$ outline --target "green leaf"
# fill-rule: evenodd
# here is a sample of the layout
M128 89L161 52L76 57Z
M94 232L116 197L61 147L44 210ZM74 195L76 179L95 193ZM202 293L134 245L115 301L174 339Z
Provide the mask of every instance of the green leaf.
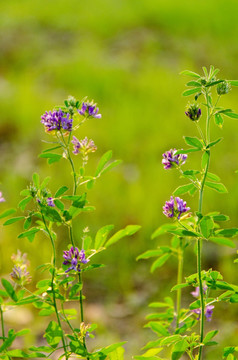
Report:
M233 354L235 350L235 347L233 346L228 346L230 347L225 347L223 350L223 356L227 357L229 354Z
M210 237L209 240L220 245L223 245L228 246L232 248L235 248L235 246L234 242L230 239L228 239L224 237Z
M151 237L151 239L153 239L168 232L168 230L175 230L177 227L177 225L173 224L168 223L170 224L164 224L154 231Z
M46 153L54 150L57 149L61 148L61 144L60 146L57 146L43 150L43 153Z
M201 141L196 137L184 137L185 141L188 145L193 147L195 148L202 149L204 147Z
M62 330L59 326L55 321L51 321L48 326L45 333L44 337L45 337L49 345L53 347L54 348L56 348L60 341L62 336Z
M200 222L200 228L203 235L205 239L209 238L209 237L214 226L213 220L208 216L204 216Z
M214 221L220 222L222 221L226 221L230 220L229 216L221 214L217 214L219 215L210 215L211 219L212 217Z
M113 244L122 238L126 236L128 236L132 235L138 231L141 227L142 226L137 225L129 225L125 228L121 230L120 230L116 233L110 238L109 239L106 244L105 247L107 247Z
M62 157L62 155L51 153L43 153L38 156L41 158L47 158L48 160L48 164L52 164L52 163L60 161L60 160Z
M55 194L55 198L59 197L65 193L68 189L68 187L64 186L63 186L59 188Z
M23 216L18 216L20 217L16 217L8 219L5 223L4 221L4 225L3 223L4 226L12 224L23 219L25 219L25 217Z
M178 150L174 153L175 155L180 154L185 154L193 152L200 151L200 149L198 148L189 148L191 149L187 149L183 150L184 149Z
M0 215L0 219L1 219L10 215L11 215L16 212L16 209L12 209L14 208L3 211Z
M45 178L40 186L40 188L41 190L45 188L49 182L51 178L50 176L49 176Z
M1 280L2 284L6 291L13 301L17 302L18 299L14 289L10 282L3 278Z
M158 322L152 321L154 322L150 322L144 327L149 327L155 332L160 334L164 336L168 336L170 335L167 329L159 322Z
M151 272L152 272L156 271L154 270L164 265L164 263L168 260L171 255L172 254L165 253L167 254L165 254L160 257L152 264L151 268Z
M97 250L104 245L106 241L109 234L114 227L114 225L107 225L98 230L98 231L95 238L95 249Z
M37 189L38 189L40 185L40 181L39 176L37 173L34 173L32 176L33 182Z
M180 72L180 75L185 75L197 78L201 78L202 77L198 74L194 72L187 70L183 70L185 71Z
M194 302L190 304L189 309L191 310L196 309L200 307L200 300L198 300L194 301Z
M60 215L57 210L52 208L53 207L48 206L44 206L43 208L42 206L42 211L45 217L49 220L53 222L62 222L61 216Z
M179 228L175 230L171 230L167 231L169 232L176 235L184 237L186 236L191 237L201 237L201 234L200 234L196 232L191 231Z
M223 124L224 121L222 116L218 113L216 113L214 117L215 124L219 127L222 128Z
M101 175L117 166L122 163L122 160L116 160L112 162L107 166L105 167L104 168L101 172L100 175Z
M238 294L233 294L230 298L230 302L233 303L238 303Z
M30 242L32 242L34 239L35 234L41 230L35 227L34 227L29 230L24 232L19 235L18 236L19 239L27 237Z
M191 86L194 87L194 86L197 87L201 87L201 83L196 81L190 81L185 85L189 87Z
M218 332L218 330L211 330L213 331L209 331L206 335L203 341L203 342L206 346L206 342L207 344Z
M194 189L195 188L196 188L193 183L191 183L189 184L183 185L178 187L173 193L174 196L176 196L184 194Z
M214 146L222 140L224 138L220 138L210 143L205 147L207 148L212 148L210 147Z
M32 197L30 196L29 196L25 198L19 202L18 206L22 211L25 210L26 205L31 201Z
M186 176L193 176L201 173L199 172L201 171L195 170L185 170L184 172L183 170L183 175Z
M171 345L180 340L181 339L181 335L173 335L166 337L162 340L160 344L163 346L166 345Z
M55 199L54 198L54 202L56 206L56 207L62 211L64 211L64 206L63 202L59 201L61 200Z
M164 302L163 302L152 302L154 303L150 303L149 306L149 307L156 308L172 307L174 306L170 306L172 305Z
M230 113L226 112L225 111L224 115L230 118L238 119L238 114L237 114L233 112Z
M189 346L188 342L184 339L181 339L183 340L177 342L174 346L172 352L172 360L176 360L180 359Z
M171 290L172 293L172 291L176 291L176 290L190 286L188 283L180 283L182 284L178 284L174 286Z
M93 352L93 355L98 353L106 355L110 354L110 353L119 347L120 347L126 343L127 342L118 342L120 343L116 343L100 349ZM102 359L104 359L103 357Z
M109 358L109 360L123 360L124 358L124 351L125 351L123 347L119 347L117 348L111 352L110 352L108 356Z
M217 235L219 236L232 237L237 235L238 233L238 228L231 228L227 229L224 229L216 231L216 237Z
M205 184L207 187L211 188L216 191L220 193L226 193L228 192L225 186L221 183L215 183L206 181Z
M157 249L159 250L149 250L140 255L136 258L136 260L145 259L151 258L152 257L156 257L162 255L163 253L161 249Z
M233 86L238 86L238 80L229 80L229 83Z
M96 169L95 176L96 177L100 174L107 162L111 159L112 155L112 151L111 150L107 152L102 156Z
M220 177L215 174L208 172L207 175L207 179L217 182L221 181L220 180Z
M201 87L196 87L198 88L192 88L194 89L187 90L182 93L182 96L187 96L197 93L201 91Z
M201 165L202 169L205 169L208 164L209 160L209 155L208 151L205 151L202 156L202 157Z

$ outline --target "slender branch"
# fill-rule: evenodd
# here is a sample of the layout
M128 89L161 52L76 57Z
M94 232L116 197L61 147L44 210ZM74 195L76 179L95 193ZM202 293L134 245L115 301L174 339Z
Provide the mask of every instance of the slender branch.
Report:
M1 320L1 326L2 330L3 344L4 342L5 336L4 321L2 307L0 304L0 308Z
M68 355L66 347L66 345L63 332L61 323L57 307L56 299L54 287L55 270L56 264L56 251L54 241L52 237L51 233L46 223L45 218L41 210L42 219L45 226L45 228L50 238L52 246L53 252L53 263L52 274L51 285L53 297L53 304L55 311L58 323L59 326L62 332L62 336L61 337L65 354L66 360L68 360Z
M177 284L181 284L182 280L183 270L183 241L184 240L180 239L180 245L178 255L178 269L177 280ZM180 287L177 291L177 317L176 326L178 329L180 320L181 302L181 293L182 289Z
M84 321L84 317L83 302L83 298L82 289L81 287L80 294L80 311L81 323L85 322ZM80 271L78 275L79 283L83 284L81 272ZM88 352L87 349L86 343L85 336L83 336L83 344L86 351L87 352ZM87 356L87 360L89 360L89 356Z

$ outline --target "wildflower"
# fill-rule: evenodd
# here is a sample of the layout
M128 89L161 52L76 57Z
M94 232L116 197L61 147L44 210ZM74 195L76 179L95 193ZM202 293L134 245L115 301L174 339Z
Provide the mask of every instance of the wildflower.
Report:
M71 142L73 143L74 147L73 153L76 155L80 153L81 153L85 156L87 156L87 154L91 152L95 152L97 149L93 140L91 138L89 141L87 137L86 137L82 140L79 141L75 136L73 136L73 140Z
M0 192L0 202L5 202L5 200L2 195L2 192Z
M52 197L48 197L47 200L47 205L51 207L54 207L55 205Z
M198 287L196 287L194 291L191 292L191 295L195 297L199 297L200 295L200 288ZM207 287L205 284L203 287L203 292L205 295L207 288Z
M65 114L63 112L60 108L58 111L54 111L52 112L50 111L45 113L41 118L41 122L45 127L46 132L54 131L58 131L62 129L64 130L71 131L72 129L72 122L73 120L69 118L70 114L69 113Z
M180 197L175 197L175 200L171 195L170 201L166 201L165 204L163 208L164 212L163 210L164 215L170 218L175 217L179 220L181 216L181 214L186 212L190 210L190 208L186 206L186 202L179 198Z
M89 330L90 328L90 324L87 324L87 325L83 322L81 322L80 327L79 340L82 341L86 338L85 337L89 335L88 329Z
M29 261L27 259L27 255L26 253L22 254L20 250L17 250L17 254L13 254L11 258L14 264L14 266L10 275L11 275L11 278L18 284L22 286L29 283L31 281L31 277L27 269L29 265Z
M212 305L207 305L205 309L205 316L207 321L211 321L211 319L213 312L214 306ZM198 315L197 320L201 319L200 318L201 313L201 309L199 308L195 309L193 309L192 312Z
M77 247L74 248L73 245L68 251L64 251L64 252L63 256L65 260L63 263L63 265L70 265L70 267L65 271L66 273L70 271L70 270L74 270L80 272L80 265L81 263L84 264L88 263L89 260L85 258L85 251L81 249L80 253Z
M179 154L175 155L176 149L170 149L170 150L165 152L163 155L162 164L164 165L164 169L169 169L173 167L183 165L186 161L187 158L187 154Z
M91 116L98 119L102 117L101 113L100 115L99 113L98 115L99 109L100 108L96 107L96 104L85 102L82 103L82 107L79 111L78 109L79 114L83 115L84 116Z
M231 88L230 84L226 81L224 81L220 83L217 86L217 94L220 95L224 95L228 93L231 89Z
M190 104L192 105L188 105L186 110L185 113L192 121L198 121L201 115L201 109L200 109L198 104Z

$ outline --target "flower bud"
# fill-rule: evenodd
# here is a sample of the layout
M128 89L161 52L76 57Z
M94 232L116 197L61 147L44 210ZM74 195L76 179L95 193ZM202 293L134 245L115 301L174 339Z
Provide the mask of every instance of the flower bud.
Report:
M217 86L217 94L220 95L224 95L228 93L231 89L231 88L230 84L226 81L224 81L220 83Z
M200 109L198 104L190 104L192 105L188 105L186 110L185 113L192 121L198 121L201 115L201 109Z

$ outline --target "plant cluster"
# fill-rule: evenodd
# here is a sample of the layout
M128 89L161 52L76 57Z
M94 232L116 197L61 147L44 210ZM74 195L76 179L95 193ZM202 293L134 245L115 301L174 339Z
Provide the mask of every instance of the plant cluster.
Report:
M89 228L84 228L80 242L74 232L73 221L84 212L94 211L94 207L89 204L86 191L90 190L99 177L120 163L119 159L111 162L112 152L108 151L101 158L93 175L87 175L87 166L89 155L97 150L93 140L86 138L79 140L75 135L80 126L89 119L100 119L99 109L94 102L90 102L86 99L79 101L70 96L62 106L55 107L53 111L44 112L41 122L44 126L46 133L52 137L52 141L46 141L52 146L46 149L38 156L47 160L49 164L60 161L68 161L71 167L73 180L72 190L63 184L54 194L49 188L50 176L41 181L37 173L33 174L32 183L20 193L24 197L17 206L25 214L12 217L5 221L4 226L23 221L23 232L19 234L18 239L28 239L31 244L36 235L41 233L45 236L52 248L52 261L41 265L37 270L49 274L36 284L36 291L31 291L28 286L31 279L29 271L29 262L26 254L22 254L20 250L12 258L14 265L10 276L12 280L2 278L2 289L0 289L0 304L1 326L2 332L0 349L1 359L26 358L49 358L53 356L62 359L78 358L93 359L117 358L123 354L122 342L89 351L87 344L87 337L94 337L93 333L98 325L86 323L84 312L83 277L85 272L102 267L102 264L98 264L93 261L96 255L124 237L132 235L139 230L140 226L136 225L129 225L110 236L109 235L113 229L114 225L106 225L99 229L95 236L90 235ZM6 330L3 313L12 307L29 305L39 310L39 316L49 317L49 322L44 334L45 345L41 346L35 345L27 349L16 349L14 342L17 337L23 336L31 330L25 329L17 332L13 329ZM56 251L57 236L62 226L68 230L67 247L63 253L58 255ZM16 209L8 209L1 214L0 219L15 214ZM0 202L6 201L0 192Z
M205 215L203 211L204 188L214 190L220 193L226 193L227 189L220 181L219 177L209 171L212 150L223 138L211 139L211 122L213 118L216 126L222 128L225 117L238 119L238 115L231 109L222 108L219 104L221 97L229 93L232 86L238 86L238 81L220 79L216 78L219 70L211 66L209 70L203 66L203 75L186 70L181 73L194 79L185 85L189 88L183 92L183 96L194 96L194 101L187 106L185 114L194 123L198 136L191 137L185 136L184 139L189 148L180 150L171 149L163 154L162 164L165 170L177 169L181 178L188 182L174 190L173 194L163 207L163 213L171 221L159 227L152 235L152 239L168 234L171 236L171 244L147 251L138 257L138 259L156 258L151 267L152 272L161 267L172 257L177 257L177 284L170 290L177 292L176 301L171 297L167 297L161 302L153 302L148 306L158 310L147 316L148 323L146 327L151 328L157 335L157 339L148 343L144 348L145 352L142 356L136 356L136 360L149 359L163 359L163 353L170 353L170 359L175 360L179 359L186 353L191 360L200 360L204 358L206 347L218 344L213 339L218 332L217 329L205 332L205 321L211 322L213 313L218 302L238 303L238 286L224 281L223 277L219 271L211 269L202 270L202 250L208 241L218 245L236 247L233 238L238 235L238 228L222 228L222 224L230 218L216 210ZM197 267L197 271L184 279L183 270L187 247L194 245ZM195 152L201 152L201 169L184 169L187 158ZM191 211L184 200L178 197L185 194L194 196L198 194L198 209ZM191 303L188 308L182 308L182 288L191 287ZM222 358L231 360L236 358L234 353L238 351L238 347L232 346L224 349ZM201 326L198 334L197 329L198 322Z

